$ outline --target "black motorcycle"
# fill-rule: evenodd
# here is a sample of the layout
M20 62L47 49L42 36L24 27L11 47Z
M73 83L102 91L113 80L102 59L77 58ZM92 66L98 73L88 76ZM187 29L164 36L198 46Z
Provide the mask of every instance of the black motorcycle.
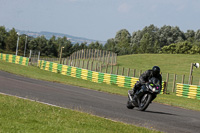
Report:
M145 111L151 102L156 98L157 94L159 94L161 90L160 82L156 77L155 79L154 77L150 79L148 83L143 84L139 90L133 95L130 94L133 94L133 91L131 90L128 91L128 95L127 108L129 109L133 109L134 107L138 107L138 110L143 111Z

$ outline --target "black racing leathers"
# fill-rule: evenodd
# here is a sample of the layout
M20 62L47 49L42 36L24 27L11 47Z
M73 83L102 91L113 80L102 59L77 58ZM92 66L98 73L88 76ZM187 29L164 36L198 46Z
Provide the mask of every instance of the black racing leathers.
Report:
M142 84L147 83L145 82L149 82L149 80L153 77L154 77L160 80L160 85L162 89L162 76L160 74L156 75L154 75L152 70L148 70L144 72L139 78L139 80L135 85L133 89L134 93L139 89L141 88Z

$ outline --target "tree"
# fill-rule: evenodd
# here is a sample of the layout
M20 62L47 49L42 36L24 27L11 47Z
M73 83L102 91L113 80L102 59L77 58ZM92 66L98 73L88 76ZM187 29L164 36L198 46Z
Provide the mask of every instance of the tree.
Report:
M141 38L143 37L143 35L142 31L138 30L137 32L133 32L131 38L131 45L134 46L134 45L138 47L139 47Z
M66 57L71 55L73 52L73 47L72 49L73 46L70 40L69 41L65 35L63 38L58 38L57 42L58 46L58 54L59 52L58 57L59 57L61 51L61 47L64 47L63 52L62 50L63 56L61 57Z
M153 49L153 53L159 53L160 49L160 45L157 39L154 43Z
M79 50L80 50L80 48L79 43L75 43L77 44L74 44L72 48L73 50L73 52L75 52Z
M192 47L192 46L189 42L185 41L183 42L178 42L176 45L176 53L179 54L189 54Z
M16 51L16 47L17 41L18 36L16 31L13 27L12 30L11 29L8 33L8 35L5 42L6 44L6 50L9 51Z
M54 36L52 36L48 42L47 48L48 50L47 51L47 55L51 57L57 57L58 54L56 42L56 37Z
M158 32L160 36L159 35L159 40L161 44L161 47L169 45L173 43L174 43L186 40L185 34L178 28L180 27L175 26L177 27L168 26L164 25L164 26L160 28L159 32Z
M95 43L93 42L91 42L88 46L89 49L95 49Z
M148 52L149 53L154 53L156 50L156 53L159 49L160 51L159 33L158 35L159 28L158 28L152 24L149 26L144 27L142 31L133 32L131 39L131 45L134 52L135 53L144 53L144 51ZM148 47L148 49L144 50L144 46L147 45ZM145 41L148 44L144 44ZM158 48L158 50L157 50L154 48ZM142 43L142 47L141 45ZM149 40L146 40L147 39ZM154 46L155 45L157 46Z
M6 41L5 43L6 39L6 38L8 34L4 26L0 26L0 49L4 50L6 46Z
M192 30L187 30L187 32L185 34L186 39L190 42L194 42L195 32Z
M198 43L194 43L192 46L192 47L189 52L191 53L189 54L198 54L196 53L200 54L200 44Z
M40 52L41 56L48 56L48 49L47 38L46 40L45 36L42 36L38 37L38 49Z
M29 48L32 50L35 50L40 51L40 55L43 56L48 56L49 51L48 50L48 42L46 38L44 37L46 36L39 36L39 37L32 39L29 44Z
M199 42L200 40L200 30L197 30L195 34L195 40Z
M186 41L182 42L181 42L170 44L169 46L165 46L161 49L162 53L179 54L185 54L194 53L195 50L194 49L191 51L192 46L190 42Z
M151 42L149 33L145 33L140 42L140 51L139 49L140 53L148 53L150 50L150 42Z
M131 44L130 46L131 40L131 36L129 32L125 29L121 29L123 30L118 31L115 37L115 39L117 51L119 55L130 54L132 49L131 48Z
M86 46L87 42L84 42L80 44L80 49L87 49L87 44Z
M32 50L36 50L38 46L38 42L37 41L38 39L37 38L33 38L30 42L29 45L29 49Z
M116 49L116 44L114 38L111 38L110 40L109 38L104 46L104 49L109 51L116 52L117 52Z

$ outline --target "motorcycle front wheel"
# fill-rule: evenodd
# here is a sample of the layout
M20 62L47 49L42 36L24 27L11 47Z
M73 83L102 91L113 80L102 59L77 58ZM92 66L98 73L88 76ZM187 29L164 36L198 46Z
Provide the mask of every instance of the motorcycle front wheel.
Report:
M144 94L141 99L140 102L138 110L143 111L145 111L149 105L152 99L152 95L147 93L148 94Z
M134 107L129 97L128 98L127 105L126 105L128 109L133 109Z

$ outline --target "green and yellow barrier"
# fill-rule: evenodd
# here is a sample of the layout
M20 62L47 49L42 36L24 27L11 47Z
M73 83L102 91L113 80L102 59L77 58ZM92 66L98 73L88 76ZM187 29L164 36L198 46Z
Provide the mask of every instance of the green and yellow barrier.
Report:
M98 72L93 71L80 68L64 65L59 64L42 60L38 60L38 67L41 69L46 70L51 72L60 73L63 75L67 75L69 76L78 78L91 81L93 82L100 83L115 84L121 87L129 88L133 88L134 84L140 79L134 77L130 77L118 75L111 74ZM163 90L162 88L161 94L163 94ZM164 81L163 83L163 89L164 87Z
M195 85L191 85L178 83L176 85L176 96L186 97L187 98L196 99L200 100L200 86Z
M13 55L0 53L0 59L5 61L8 62L22 65L27 66L28 66L29 60L29 58L20 56Z

